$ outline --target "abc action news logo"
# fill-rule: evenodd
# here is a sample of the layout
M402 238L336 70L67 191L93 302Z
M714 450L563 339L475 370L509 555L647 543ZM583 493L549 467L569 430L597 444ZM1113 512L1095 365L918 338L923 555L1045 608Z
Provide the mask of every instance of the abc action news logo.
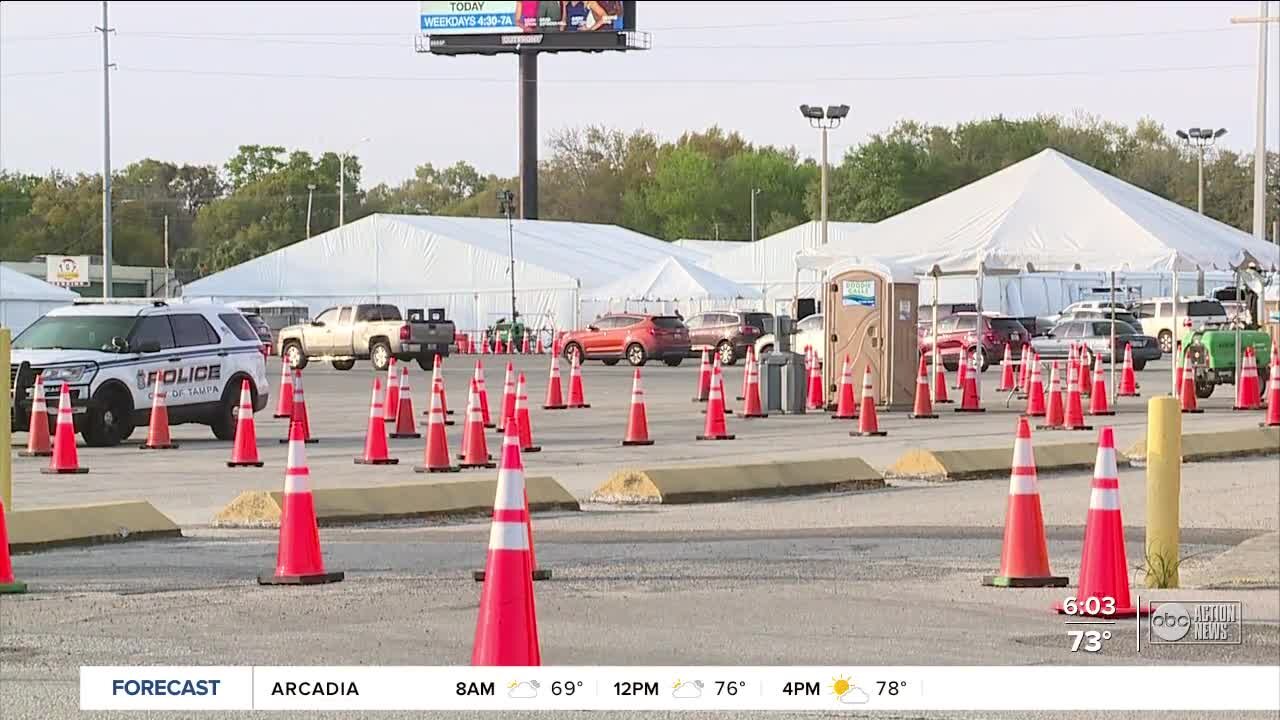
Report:
M1175 602L1152 602L1149 619L1150 643L1171 645L1204 644L1232 645L1242 643L1242 603L1238 601L1179 601Z

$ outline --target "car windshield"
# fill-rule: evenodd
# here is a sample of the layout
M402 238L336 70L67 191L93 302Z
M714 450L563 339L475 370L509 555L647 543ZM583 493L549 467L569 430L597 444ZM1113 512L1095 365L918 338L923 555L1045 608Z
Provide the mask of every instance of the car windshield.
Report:
M126 348L111 345L114 337L127 338L137 320L136 316L77 316L46 316L39 319L15 338L13 345L14 349L36 350L40 349L104 351L109 352L121 352Z
M1192 301L1188 304L1187 311L1187 316L1196 317L1221 316L1226 314L1225 309L1218 301L1206 301Z
M659 328L668 329L680 329L684 328L684 323L680 318L672 316L657 316L651 319L654 326Z

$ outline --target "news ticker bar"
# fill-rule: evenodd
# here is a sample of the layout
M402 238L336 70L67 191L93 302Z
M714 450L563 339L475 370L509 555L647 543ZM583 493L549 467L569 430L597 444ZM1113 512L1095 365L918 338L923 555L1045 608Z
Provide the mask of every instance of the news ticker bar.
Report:
M174 667L154 666L80 667L80 706L82 710L196 711L211 710L726 710L849 711L890 709L911 710L1085 710L1280 711L1280 666L875 667L841 666L773 667L402 667Z

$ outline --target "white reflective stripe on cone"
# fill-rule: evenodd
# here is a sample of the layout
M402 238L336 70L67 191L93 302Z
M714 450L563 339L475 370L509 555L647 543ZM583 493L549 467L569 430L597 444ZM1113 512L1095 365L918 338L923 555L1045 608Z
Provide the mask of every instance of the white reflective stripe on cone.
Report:
M500 522L496 521L492 523L489 544L489 550L509 550L528 551L528 531L525 523Z
M285 486L285 494L302 493L309 493L311 490L311 486L308 468L290 468L286 471ZM290 454L292 457L292 446Z
M1013 474L1010 478L1009 495L1038 495L1038 485L1036 475L1027 475Z
M1019 439L1015 441L1013 459L1011 466L1016 468L1035 467L1033 448L1028 440Z
M1118 478L1117 466L1116 453L1115 448L1106 448L1100 447L1097 451L1094 473L1094 478Z
M1117 489L1094 488L1091 492L1090 503L1090 509L1107 510L1120 510L1120 504L1119 493Z
M523 510L525 489L524 476L521 470L500 469L498 479L494 510Z

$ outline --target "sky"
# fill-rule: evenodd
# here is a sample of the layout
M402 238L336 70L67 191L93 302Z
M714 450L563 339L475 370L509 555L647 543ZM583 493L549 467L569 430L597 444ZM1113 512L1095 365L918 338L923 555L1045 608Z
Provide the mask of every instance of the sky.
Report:
M1256 125L1258 26L1230 25L1231 16L1256 16L1259 2L799 2L711 2L638 0L638 29L651 33L652 49L629 53L543 55L540 59L540 132L599 123L628 131L643 128L669 139L714 125L740 132L753 143L793 146L804 156L818 156L819 136L798 113L799 104L850 104L850 118L830 137L832 163L850 147L906 118L944 125L987 117L1087 113L1128 125L1148 116L1168 128L1209 126L1229 128L1220 144L1251 153ZM469 161L484 173L517 174L516 59L511 56L453 58L414 53L418 2L116 2L110 2L111 52L112 162L116 169L146 156L181 163L224 163L241 144L272 144L311 151L354 151L364 165L364 185L404 180L419 164ZM102 157L101 2L0 2L0 168L29 172L102 170ZM1268 147L1280 147L1280 33L1270 34Z

